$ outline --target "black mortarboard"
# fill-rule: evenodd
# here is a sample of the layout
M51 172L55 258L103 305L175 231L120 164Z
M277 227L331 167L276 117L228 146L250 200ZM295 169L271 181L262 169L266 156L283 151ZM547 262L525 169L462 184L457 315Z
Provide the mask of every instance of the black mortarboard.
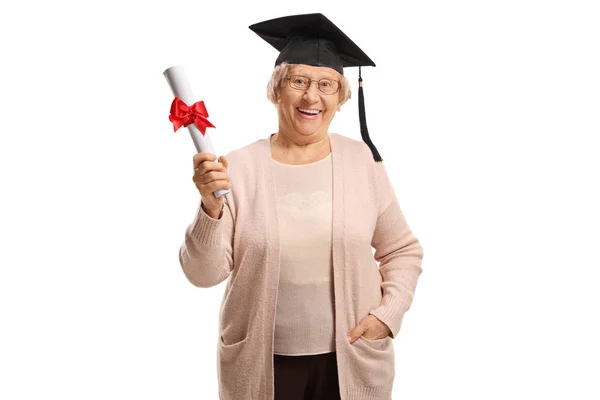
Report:
M375 64L361 49L324 15L318 13L282 17L261 22L248 27L280 52L274 65L278 65L284 62L291 64L302 64L329 67L334 69L343 75L343 67L359 66L359 116L362 138L372 151L375 161L382 161L381 157L369 137L366 122L361 72L360 66L375 66Z

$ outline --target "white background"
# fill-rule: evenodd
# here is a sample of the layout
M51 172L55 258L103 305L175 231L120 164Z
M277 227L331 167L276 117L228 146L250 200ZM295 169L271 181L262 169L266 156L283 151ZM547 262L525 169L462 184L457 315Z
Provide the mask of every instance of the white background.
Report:
M122 1L78 2L60 1L4 2L0 9L0 192L0 399L217 399L216 355L218 311L225 284L201 290L186 282L177 258L185 229L192 219L200 197L191 180L194 148L186 128L174 133L167 117L172 96L162 72L171 65L183 64L197 98L205 100L215 129L208 130L220 155L265 137L278 128L275 108L266 100L265 89L277 52L246 27L258 21L290 14L322 12L351 37L378 65L363 70L368 124L372 139L381 151L407 219L426 251L416 296L395 344L397 365L393 399L600 399L600 393L599 194L600 73L600 17L594 1L403 1L390 8L372 2L254 2L243 3L170 0L152 3ZM346 70L355 94L334 120L330 130L360 140L357 107L357 69Z

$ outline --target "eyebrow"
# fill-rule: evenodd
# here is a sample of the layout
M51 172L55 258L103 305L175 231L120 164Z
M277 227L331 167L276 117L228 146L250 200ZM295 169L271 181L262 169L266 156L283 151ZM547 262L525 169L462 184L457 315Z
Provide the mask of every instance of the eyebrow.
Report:
M337 80L337 78L333 75L335 74L330 74L324 71L323 75L319 75L322 73L317 73L318 79L316 80L321 79L326 79ZM297 71L292 70L289 75L299 75L308 77L312 79L310 76L311 74L306 70L301 70Z

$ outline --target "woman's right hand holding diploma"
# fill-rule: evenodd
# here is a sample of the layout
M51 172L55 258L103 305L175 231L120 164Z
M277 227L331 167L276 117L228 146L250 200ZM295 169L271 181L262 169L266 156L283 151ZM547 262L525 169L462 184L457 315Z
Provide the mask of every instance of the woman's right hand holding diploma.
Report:
M194 154L193 160L194 170L193 180L201 196L202 206L203 210L213 219L218 219L223 208L225 196L215 197L214 192L221 189L231 189L232 186L227 173L228 162L225 156L221 156L217 159L216 155L206 152Z

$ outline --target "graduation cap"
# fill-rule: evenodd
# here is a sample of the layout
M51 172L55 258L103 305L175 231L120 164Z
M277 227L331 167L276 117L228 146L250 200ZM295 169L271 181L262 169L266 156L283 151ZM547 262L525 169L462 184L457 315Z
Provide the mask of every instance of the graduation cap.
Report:
M284 62L291 64L301 64L328 67L334 69L343 75L343 67L359 67L359 116L361 135L363 140L371 149L375 161L380 162L382 158L369 137L366 121L361 72L361 66L375 66L375 64L356 44L328 19L321 13L288 16L277 18L253 24L249 28L280 52L274 65L278 65Z

